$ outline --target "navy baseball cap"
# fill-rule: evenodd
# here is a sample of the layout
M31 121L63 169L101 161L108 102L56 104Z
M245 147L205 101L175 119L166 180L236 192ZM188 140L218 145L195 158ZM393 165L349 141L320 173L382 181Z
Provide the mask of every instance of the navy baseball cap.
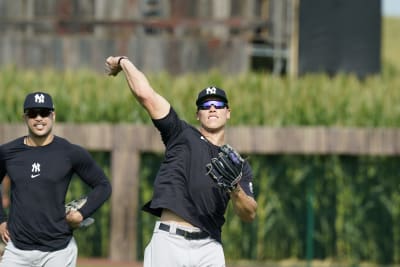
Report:
M196 105L198 106L205 100L211 98L216 98L221 100L225 102L226 103L228 103L228 100L225 91L222 89L212 86L213 87L208 87L202 90L198 95L198 97L196 101Z
M28 109L33 109L38 108L54 110L54 107L52 99L50 95L46 93L42 92L35 92L27 95L24 102L24 112Z

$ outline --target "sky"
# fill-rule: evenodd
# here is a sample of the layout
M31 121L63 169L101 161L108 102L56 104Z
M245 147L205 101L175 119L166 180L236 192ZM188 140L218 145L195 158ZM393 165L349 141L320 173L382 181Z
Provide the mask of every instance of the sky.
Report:
M383 16L393 16L400 17L400 0L382 0L382 8Z

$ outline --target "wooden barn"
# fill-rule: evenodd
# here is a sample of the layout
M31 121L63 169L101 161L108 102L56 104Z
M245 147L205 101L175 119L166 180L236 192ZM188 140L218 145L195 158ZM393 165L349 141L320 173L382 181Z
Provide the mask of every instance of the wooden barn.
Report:
M213 68L232 74L253 70L264 70L279 74L297 75L302 73L324 71L331 73L342 71L354 72L361 75L380 72L380 0L365 1L361 0L246 0L115 0L111 1L101 0L0 0L0 66L12 64L22 68L52 67L61 70L67 69L86 68L102 71L104 58L109 55L123 54L132 57L141 68L147 71L167 71L173 74L182 74L188 72L203 72Z

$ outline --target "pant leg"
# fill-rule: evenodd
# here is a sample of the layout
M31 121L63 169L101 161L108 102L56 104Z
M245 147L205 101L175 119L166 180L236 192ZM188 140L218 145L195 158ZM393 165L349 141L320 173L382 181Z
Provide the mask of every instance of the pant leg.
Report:
M190 241L191 247L190 253L192 253L193 266L200 267L225 267L225 259L222 244L218 242L211 238L205 238L207 239L195 240Z
M144 267L179 267L188 266L186 262L187 260L187 255L185 255L185 249L188 247L184 245L186 240L176 235L173 235L167 232L159 231L153 233L152 238L145 250L144 261Z
M76 267L77 255L77 246L74 238L72 238L66 248L57 251L51 252L45 252L37 250L22 250L15 247L11 240L7 243L4 254L0 263L0 267L31 267L35 266L42 267Z
M1 258L4 252L6 244L1 240L0 241L0 260L1 262Z
M67 247L63 249L57 251L51 252L47 252L43 258L40 266L47 267L76 267L78 248L75 239L72 237Z
M6 244L5 248L4 253L0 262L0 267L29 267L31 266L31 262L33 258L31 253L19 249L15 247L11 240Z

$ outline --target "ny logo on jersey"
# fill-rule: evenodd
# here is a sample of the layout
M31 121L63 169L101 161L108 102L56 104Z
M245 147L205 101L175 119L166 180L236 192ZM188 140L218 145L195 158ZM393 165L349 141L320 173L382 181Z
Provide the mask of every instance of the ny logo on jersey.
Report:
M31 178L34 178L40 175L40 163L39 163L36 162L32 164L32 171Z
M42 94L35 94L35 103L44 103L45 101L45 96Z
M206 92L207 96L209 94L216 94L216 88L214 87L210 87L206 88Z

